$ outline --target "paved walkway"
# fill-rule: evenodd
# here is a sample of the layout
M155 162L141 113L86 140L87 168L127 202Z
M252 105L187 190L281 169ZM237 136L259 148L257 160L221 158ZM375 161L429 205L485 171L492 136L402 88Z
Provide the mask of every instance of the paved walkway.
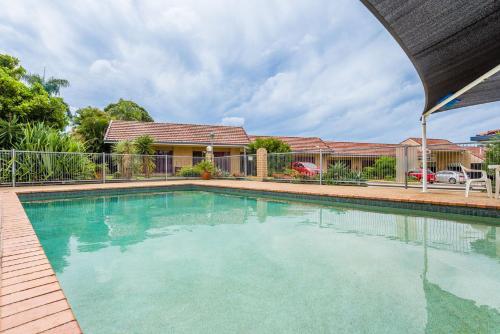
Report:
M56 185L9 188L0 188L0 250L1 254L0 271L0 333L80 333L81 331L51 266L25 213L16 193L51 192L104 189L117 189L133 187L148 187L192 184L219 187L294 193L340 197L422 203L453 206L465 206L500 210L500 200L490 199L483 193L474 192L468 199L464 197L463 191L441 190L434 189L424 194L418 189L407 189L387 187L326 186L252 181L216 180L206 181L198 180L180 180L176 181L163 181L124 183Z
M1 232L0 311L0 332L5 334L56 333L81 333L79 326L47 258L16 194L12 192L0 193L1 213L0 211Z

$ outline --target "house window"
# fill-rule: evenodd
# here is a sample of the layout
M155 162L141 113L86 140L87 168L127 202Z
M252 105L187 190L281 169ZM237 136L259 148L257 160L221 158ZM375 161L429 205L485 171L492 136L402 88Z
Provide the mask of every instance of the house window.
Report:
M372 167L374 165L375 161L374 157L373 159L363 159L362 162L362 168L368 167Z
M202 161L204 156L203 151L193 151L192 154L192 164L195 165Z
M483 163L471 163L471 169L482 170L483 168Z

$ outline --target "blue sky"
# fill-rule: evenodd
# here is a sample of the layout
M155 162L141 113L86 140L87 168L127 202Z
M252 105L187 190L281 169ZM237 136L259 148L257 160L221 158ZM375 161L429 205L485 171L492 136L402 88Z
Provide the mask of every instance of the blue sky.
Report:
M124 0L100 1L16 1L0 0L0 51L18 57L29 71L42 73L45 65L47 75L66 78L72 85L61 93L73 109L90 105L102 107L121 98L131 99L144 106L157 121L242 125L252 134L319 136L325 139L394 142L420 135L419 118L423 105L423 88L410 62L397 44L360 2L349 0L279 0L142 1ZM444 113L430 117L429 136L464 141L477 132L500 127L500 103L495 103Z

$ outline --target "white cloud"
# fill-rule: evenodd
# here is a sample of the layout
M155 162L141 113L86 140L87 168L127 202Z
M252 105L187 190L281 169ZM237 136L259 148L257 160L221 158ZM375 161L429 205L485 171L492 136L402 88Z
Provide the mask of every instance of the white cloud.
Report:
M245 118L241 117L223 117L221 121L221 125L238 126L243 126L245 122Z
M207 1L185 0L145 1L117 0L88 2L83 0L67 1L0 0L0 31L13 33L3 34L2 51L16 55L31 72L41 72L45 66L48 74L68 79L72 85L61 93L71 106L95 105L101 107L122 97L134 100L148 109L157 120L216 124L224 119L237 122L242 118L249 133L303 135L316 135L334 139L394 141L419 134L419 117L423 104L423 90L415 71L399 46L361 3L348 0L330 1L325 0L311 1L258 0L252 1L219 0ZM428 131L434 136L449 136L462 140L487 127L499 127L495 104L458 113L450 112L431 118Z

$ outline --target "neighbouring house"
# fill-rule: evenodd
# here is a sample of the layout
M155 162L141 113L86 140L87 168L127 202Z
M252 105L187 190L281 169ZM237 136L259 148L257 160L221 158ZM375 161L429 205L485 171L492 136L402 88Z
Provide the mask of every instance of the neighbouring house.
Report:
M481 169L484 159L484 148L468 146L462 146L451 142L445 139L439 139L427 138L427 146L429 151L427 164L429 169L434 172L442 170L451 170L460 171L460 164L468 168ZM422 164L421 144L422 144L421 138L408 138L399 144L409 146L408 161L409 169L413 169L420 168ZM397 156L401 159L404 157Z
M493 137L500 133L500 129L495 129L497 130L490 130L477 134L469 139L472 141L480 141L478 142L487 141L493 139Z
M366 167L372 167L377 159L384 156L395 157L396 155L396 144L374 143L358 142L336 141L325 141L330 148L334 152L334 156L329 159L328 163L331 164L336 162L340 162L347 166L351 169L360 172Z
M331 165L339 162L356 171L361 171L365 167L370 167L374 165L376 159L385 156L390 156L395 157L396 153L396 145L392 144L354 142L326 141L318 137L301 137L279 136L262 136L250 135L249 137L252 141L258 138L277 138L288 144L294 154L294 160L304 162L311 162L319 166L319 150L322 150L323 160L322 166L325 171Z
M327 157L332 151L330 147L319 137L309 137L287 136L275 136L253 135L249 135L249 139L252 141L259 138L275 138L280 140L289 145L291 150L293 153L293 161L310 162L320 166L320 155L319 151L321 150L323 154L323 170L327 171L328 163Z
M125 140L132 140L144 135L150 135L154 140L154 148L158 156L155 166L158 173L167 169L167 173L174 174L183 167L192 166L204 158L207 146L212 145L215 163L223 165L224 169L234 175L240 175L242 167L239 155L243 153L250 140L243 127L229 126L148 122L124 121L112 120L109 125L104 138L105 143L112 144ZM163 159L164 155L168 158Z

